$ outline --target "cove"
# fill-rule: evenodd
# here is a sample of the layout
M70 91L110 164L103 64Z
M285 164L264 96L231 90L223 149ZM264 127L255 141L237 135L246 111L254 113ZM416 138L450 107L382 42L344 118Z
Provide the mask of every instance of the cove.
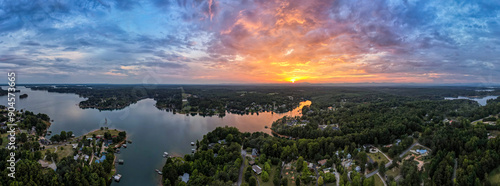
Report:
M156 102L152 99L144 99L121 110L105 111L100 111L96 109L80 109L78 103L86 99L74 94L55 93L44 91L34 91L24 87L18 87L21 92L16 94L16 109L23 109L38 113L44 113L50 116L52 124L48 130L55 134L65 131L72 131L77 137L101 127L106 127L127 131L128 139L134 141L127 148L123 148L116 158L124 160L124 165L116 165L117 172L123 176L119 183L113 182L113 185L160 185L161 177L153 170L162 168L165 160L162 156L165 151L172 155L180 156L191 152L190 141L202 140L202 136L220 126L233 126L244 132L251 132L262 131L270 134L271 130L264 127L271 127L272 122L286 115L291 116L298 116L303 106L310 105L310 101L301 102L299 107L287 113L277 114L268 112L250 115L239 115L227 113L223 118L215 117L190 116L183 114L175 114L158 109L154 106ZM0 104L7 105L7 96L0 96ZM29 94L26 99L18 99L20 94Z

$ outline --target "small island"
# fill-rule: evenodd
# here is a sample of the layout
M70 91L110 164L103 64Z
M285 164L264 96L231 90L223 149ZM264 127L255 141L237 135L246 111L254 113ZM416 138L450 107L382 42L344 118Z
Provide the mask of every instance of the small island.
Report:
M18 97L21 99L23 99L28 97L28 94L23 94Z

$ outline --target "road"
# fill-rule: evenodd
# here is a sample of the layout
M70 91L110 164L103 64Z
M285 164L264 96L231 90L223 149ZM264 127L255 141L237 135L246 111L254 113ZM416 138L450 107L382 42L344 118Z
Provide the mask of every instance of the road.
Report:
M455 158L454 161L454 168L452 180L453 185L455 185L455 182L454 181L456 177L456 173L457 167L458 163L457 165L458 161L457 163L457 158Z
M380 178L384 184L384 186L387 186L386 182L384 180L380 174L378 172L377 174Z
M374 163L373 159L369 156L368 155L369 161L370 163Z
M241 165L240 168L238 180L237 185L240 186L242 182L243 176L244 171L245 163L246 150L241 149L241 153L242 159L243 160Z
M318 186L318 182L319 176L316 164L313 164L313 168L315 172L316 176L316 186Z
M336 185L339 186L340 176L340 175L337 171L335 163L334 165L333 163L334 173L336 177Z
M401 158L412 149L415 145L419 145L422 146L417 142L414 143L408 148L399 155L400 159ZM386 168L390 166L392 163L393 162L392 159L389 158L386 154L381 151L378 152L381 152L389 161L389 162L385 164L385 166ZM365 175L366 178L368 178L378 173L378 169L376 169L376 170L370 173Z
M421 146L418 142L416 142L411 145L411 146L401 153L399 157L401 158L408 152L416 145L420 145Z

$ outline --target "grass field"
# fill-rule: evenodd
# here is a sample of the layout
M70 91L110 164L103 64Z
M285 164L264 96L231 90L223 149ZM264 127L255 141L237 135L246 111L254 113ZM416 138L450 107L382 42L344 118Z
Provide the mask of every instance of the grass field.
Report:
M55 152L58 156L58 160L57 161L61 160L63 158L68 156L72 156L73 154L73 149L71 145L67 145L65 146L60 146L56 147L58 148L56 152ZM50 150L50 152L54 152L55 150L55 147L51 147L41 151L42 155L42 159L46 152ZM46 160L49 161L51 160ZM62 149L60 148L62 147Z
M393 178L397 177L400 173L400 169L395 167L393 169L389 170L387 170L385 174L388 176L392 176Z
M274 176L276 173L276 167L278 166L273 165L272 164L271 169L268 173L269 173L269 181L267 182L263 182L262 179L262 174L258 176L257 176L259 180L260 185L263 186L272 186L274 185L272 179L273 181ZM258 165L262 168L264 167L263 163L262 165Z
M375 186L384 186L384 183L383 182L378 175L374 175L375 179Z
M0 138L2 139L2 143L0 144L0 148L5 148L5 147L8 142L8 141L7 137L9 133L4 133L6 134L0 134Z
M295 186L295 179L300 176L300 172L299 174L296 170L296 166L295 162L292 162L292 166L291 167L287 169L287 167L285 166L283 171L283 175L282 176L287 178L288 180L288 185ZM308 185L312 186L316 185L316 181L315 179L308 184L301 183L301 185ZM337 185L334 183L330 183L328 184L324 184L327 185ZM272 185L272 178L270 181L271 184L268 185ZM314 172L313 173L314 175ZM274 177L274 174L273 175Z
M371 157L373 161L378 162L380 166L381 161L382 162L383 161L386 163L390 161L380 152L376 152L378 153L367 153L367 155Z
M489 173L488 180L490 181L491 185L500 185L500 167L497 168L493 170L493 171Z
M112 136L115 136L116 135L117 137L120 131L116 130L118 129L114 129L102 130L98 129L98 130L93 131L85 135L88 137L91 137L93 134L98 135L104 135L105 132L109 131Z

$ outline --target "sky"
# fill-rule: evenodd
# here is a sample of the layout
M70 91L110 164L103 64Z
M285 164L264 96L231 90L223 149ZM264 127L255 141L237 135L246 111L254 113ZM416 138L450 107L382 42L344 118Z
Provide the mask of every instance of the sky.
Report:
M406 0L229 0L118 0L114 1L100 0L91 1L81 0L64 1L46 0L0 0L0 73L16 72L19 83L55 83L196 84L299 83L417 83L444 84L467 83L500 84L500 1Z

